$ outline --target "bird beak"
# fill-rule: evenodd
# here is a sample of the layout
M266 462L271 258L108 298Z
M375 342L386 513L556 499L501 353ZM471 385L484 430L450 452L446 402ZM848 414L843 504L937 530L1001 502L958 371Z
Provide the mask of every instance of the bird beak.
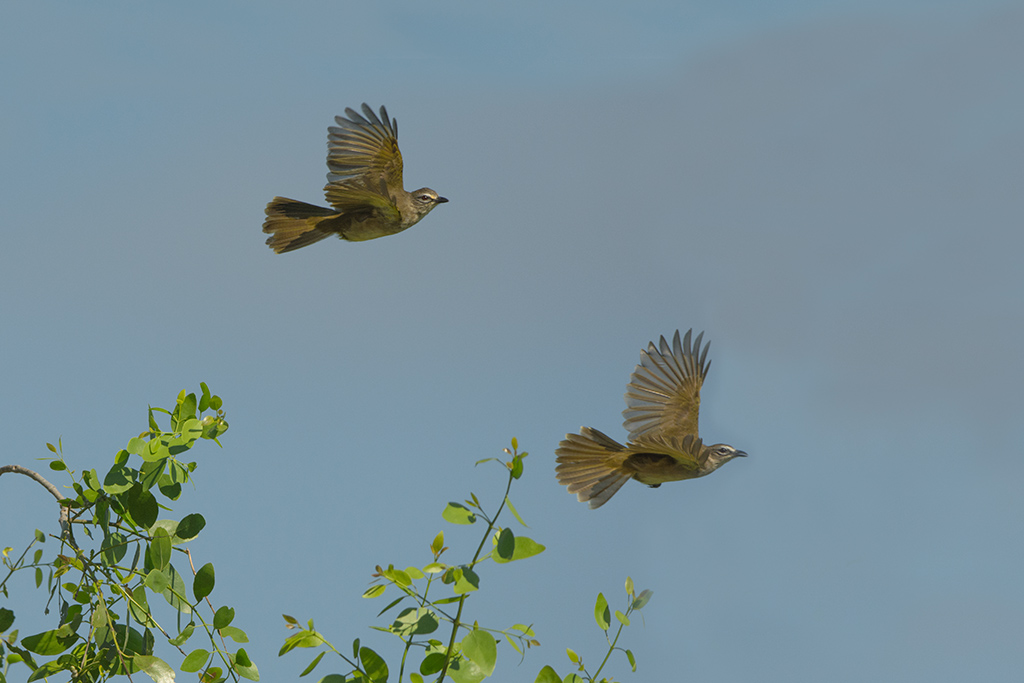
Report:
M735 457L748 457L748 455L745 451L739 450L735 452Z
M440 196L436 198L435 203L439 204L442 203L446 203L450 201L446 198Z

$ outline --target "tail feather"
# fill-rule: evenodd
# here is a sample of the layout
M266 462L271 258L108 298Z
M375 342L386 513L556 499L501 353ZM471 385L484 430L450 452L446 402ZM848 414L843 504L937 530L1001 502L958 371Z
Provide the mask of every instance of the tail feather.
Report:
M331 235L332 231L318 227L325 219L337 216L337 211L281 197L275 197L267 206L265 210L267 217L263 225L263 232L271 235L266 242L276 253L283 253L315 243Z
M597 430L583 427L580 434L568 434L556 450L556 476L560 484L567 486L568 492L576 494L579 501L588 502L591 509L595 509L606 503L633 474L622 466L628 454L625 447Z

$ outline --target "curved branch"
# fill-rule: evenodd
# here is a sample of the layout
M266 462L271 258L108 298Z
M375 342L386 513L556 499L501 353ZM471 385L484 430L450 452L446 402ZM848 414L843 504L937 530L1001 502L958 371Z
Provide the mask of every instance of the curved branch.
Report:
M37 482L53 495L59 502L66 498L58 488L38 473L34 471L19 465L7 465L5 466L0 466L0 475L10 472L14 473L18 473L29 477ZM71 530L69 516L69 508L64 505L60 505L60 514L61 538L67 540L73 547L77 547L74 541Z

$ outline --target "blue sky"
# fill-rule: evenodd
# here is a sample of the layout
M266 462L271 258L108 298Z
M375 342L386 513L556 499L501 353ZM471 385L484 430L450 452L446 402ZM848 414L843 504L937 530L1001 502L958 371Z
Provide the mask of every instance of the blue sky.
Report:
M145 423L145 410L205 381L224 398L230 424L223 448L199 451L198 487L175 510L201 512L209 522L194 551L217 566L217 600L236 606L264 680L296 679L305 657L275 657L284 636L280 613L310 618L338 644L360 637L391 654L367 627L382 606L359 599L374 564L421 564L437 530L468 555L476 542L439 518L445 501L499 496L499 475L471 463L498 454L513 435L531 455L513 499L548 552L524 563L487 569L471 616L493 626L532 620L543 645L519 668L500 665L498 680L530 680L545 663L568 672L567 645L593 661L601 642L590 616L597 591L618 596L626 575L655 593L642 626L625 635L641 667L634 677L622 661L611 672L622 680L813 681L1014 679L1024 667L1021 522L1024 296L1021 179L1024 175L1024 11L1007 2L836 2L771 3L372 3L6 4L0 11L0 166L7 228L0 256L0 399L7 462L30 465L60 436L72 466L101 469ZM651 489L629 484L603 509L591 512L555 483L553 450L565 433L587 424L620 439L624 386L647 341L689 327L707 331L713 364L704 392L701 435L751 453L709 478ZM452 200L405 234L365 243L326 242L277 256L263 245L263 207L274 194L320 203L327 130L334 116L365 101L398 117L407 189L428 185ZM56 518L51 503L31 481L0 481L1 546L17 547ZM31 633L30 603L16 605L23 633Z

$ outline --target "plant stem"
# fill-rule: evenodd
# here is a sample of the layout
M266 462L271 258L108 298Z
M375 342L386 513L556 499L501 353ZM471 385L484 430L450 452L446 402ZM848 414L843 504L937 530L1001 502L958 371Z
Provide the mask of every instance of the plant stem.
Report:
M451 635L446 653L445 661L436 683L442 683L446 677L459 627L461 623L461 616L466 598L469 594L463 594L460 599L458 609L453 623ZM487 528L469 566L472 567L476 564L484 546L492 531L507 501L513 478L510 470L505 494L497 511L490 520Z

